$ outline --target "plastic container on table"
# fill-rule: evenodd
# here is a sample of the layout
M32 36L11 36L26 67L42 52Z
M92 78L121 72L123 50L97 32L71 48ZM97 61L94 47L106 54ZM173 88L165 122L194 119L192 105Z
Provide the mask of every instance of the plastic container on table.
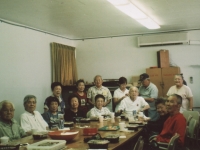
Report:
M31 144L27 146L27 150L58 150L65 147L66 143L66 141L64 140L42 140L42 141L34 143L35 144Z

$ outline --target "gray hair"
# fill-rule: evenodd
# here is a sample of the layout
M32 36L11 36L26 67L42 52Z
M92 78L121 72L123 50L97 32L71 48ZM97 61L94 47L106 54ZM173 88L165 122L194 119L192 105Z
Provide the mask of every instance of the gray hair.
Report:
M137 89L137 92L139 92L138 88L136 86L132 86L129 88L129 92L131 89L135 89L133 88Z
M176 94L173 94L169 96L176 97L177 98L177 102L178 104L182 104L182 97L180 95Z
M0 111L1 111L4 105L6 104L10 104L14 107L12 108L15 109L14 104L11 102L7 100L4 100L0 102Z
M32 98L34 98L37 103L36 96L32 95L26 95L24 98L24 104L30 100Z
M101 80L103 80L101 75L96 75L94 78L94 82L98 76L99 78L100 76Z

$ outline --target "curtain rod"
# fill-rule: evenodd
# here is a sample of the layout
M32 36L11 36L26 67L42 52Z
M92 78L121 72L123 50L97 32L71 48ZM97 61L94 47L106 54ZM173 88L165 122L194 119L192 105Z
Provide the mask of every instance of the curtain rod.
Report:
M24 27L24 28L36 31L47 34L58 37L70 40L83 40L81 41L93 39L109 38L120 37L135 36L149 35L154 34L169 33L179 32L190 31L200 30L200 28L192 29L186 29L176 30L164 31L151 33L151 32L142 33L126 34L118 35L102 36L92 37L78 38L74 38L74 39L63 36L53 33L42 30L27 26L19 24L5 20L0 18L0 22L1 22L11 25L19 27Z

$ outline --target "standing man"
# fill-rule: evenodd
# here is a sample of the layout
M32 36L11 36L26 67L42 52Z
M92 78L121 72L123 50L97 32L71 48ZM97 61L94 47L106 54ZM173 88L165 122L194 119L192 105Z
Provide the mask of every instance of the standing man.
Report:
M95 97L97 94L101 94L105 97L105 101L103 106L108 108L111 112L113 112L112 107L112 100L111 102L112 96L108 88L103 86L102 85L103 81L101 76L100 75L96 75L94 78L94 82L95 86L90 87L88 90L87 95L88 101L93 107L95 104Z
M157 111L156 112L155 100L158 96L158 91L157 86L150 82L150 80L149 75L145 73L144 73L140 75L140 79L139 80L142 84L139 88L139 92L140 96L142 96L149 105L150 106L150 110L149 108L148 110L144 112L146 116L150 117L151 119L151 121L156 121L159 117L159 115Z

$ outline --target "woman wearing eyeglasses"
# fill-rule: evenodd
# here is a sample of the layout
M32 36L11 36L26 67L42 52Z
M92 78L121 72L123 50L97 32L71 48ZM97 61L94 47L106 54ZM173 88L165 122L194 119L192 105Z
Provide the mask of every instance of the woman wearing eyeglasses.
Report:
M25 132L13 117L14 117L14 111L15 111L13 103L9 102L11 101L5 100L0 103L0 137L6 136L9 137L10 140L18 139L23 137L27 135L26 134Z
M28 133L26 134L31 134L32 129L36 129L38 131L45 131L48 127L48 125L41 115L38 111L35 111L36 107L36 97L33 95L28 95L26 96L25 96L24 100L24 104L25 112L21 115L20 120L22 128Z

